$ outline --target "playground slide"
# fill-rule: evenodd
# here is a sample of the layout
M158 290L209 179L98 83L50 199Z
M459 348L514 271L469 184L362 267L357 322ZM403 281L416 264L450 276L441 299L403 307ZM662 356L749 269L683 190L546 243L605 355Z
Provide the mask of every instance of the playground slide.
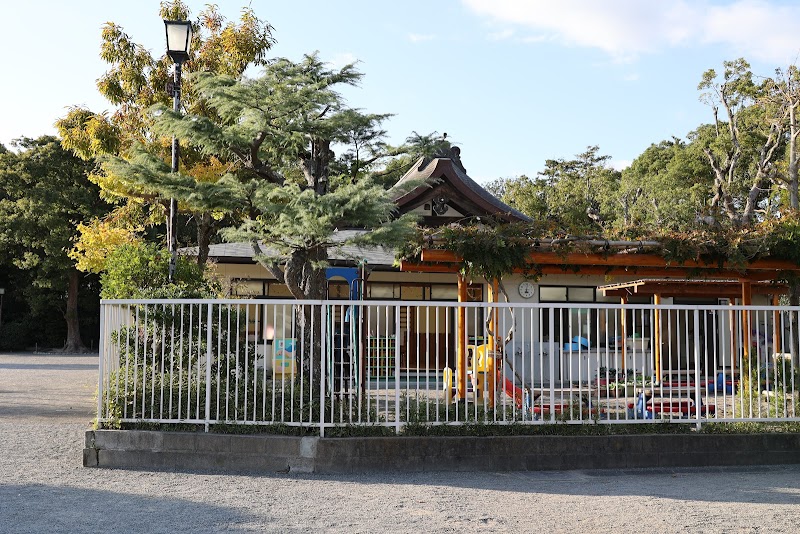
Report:
M514 399L517 408L522 409L525 402L525 391L521 388L516 386L513 381L506 377L504 378L501 371L497 371L498 378L498 382L502 382L503 390L505 394Z

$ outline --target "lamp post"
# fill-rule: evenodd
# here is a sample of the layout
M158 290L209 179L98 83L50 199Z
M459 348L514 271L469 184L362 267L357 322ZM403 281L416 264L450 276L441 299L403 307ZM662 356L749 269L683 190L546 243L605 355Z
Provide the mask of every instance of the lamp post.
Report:
M3 299L5 291L5 289L4 288L0 288L0 327L2 327L2 313Z
M188 59L191 43L192 32L191 21L176 21L164 20L166 33L167 51L168 56L174 61L174 80L172 85L173 109L175 113L180 113L180 99L182 63ZM169 282L173 280L176 267L177 249L177 199L170 198L169 215L167 226L167 238L170 255L169 274ZM178 173L179 151L179 143L177 137L173 135L172 142L172 157L171 172Z

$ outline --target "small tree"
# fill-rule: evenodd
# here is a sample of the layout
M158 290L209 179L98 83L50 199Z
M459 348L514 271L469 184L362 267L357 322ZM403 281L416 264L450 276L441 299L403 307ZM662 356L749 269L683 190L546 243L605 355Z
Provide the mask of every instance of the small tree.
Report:
M110 68L97 82L98 90L116 108L110 113L100 113L81 107L74 108L56 123L65 146L83 158L91 159L104 154L125 155L137 143L147 144L150 150L169 161L170 142L152 135L152 120L146 111L154 104L169 105L172 97L165 89L173 63L165 53L154 56L125 32L121 25L111 21L103 26L100 56ZM266 53L274 43L271 25L257 17L251 8L243 8L238 22L227 21L214 5L209 3L193 22L192 58L183 65L184 73L209 72L234 76L241 75L249 66L260 66L266 64ZM112 173L93 173L92 178L101 188L104 198L123 204L103 225L108 229L129 231L140 223L142 218L137 212L144 208L151 210L150 217L146 217L148 226L162 221L170 199L161 197L144 183L131 188ZM197 258L199 263L205 263L209 245L222 218L190 203L185 202L179 205L181 212L190 214L195 222L200 253ZM218 160L204 157L189 147L181 147L181 163L184 172L198 180L213 180L220 176ZM213 113L193 87L191 78L185 77L181 89L181 103L189 113L203 116ZM158 16L171 20L191 20L191 14L187 5L181 0L161 1ZM97 256L91 247L104 244L92 227L87 227L89 234L82 246L86 254Z
M262 77L253 80L207 74L195 76L195 88L214 112L206 116L176 114L164 106L156 108L155 131L162 136L175 135L192 143L200 153L227 163L228 172L216 182L198 182L191 177L171 174L164 162L142 147L132 159L106 158L103 168L133 187L142 185L208 209L234 214L244 222L228 229L224 234L227 239L250 241L256 259L298 299L323 299L325 292L325 268L330 247L349 245L399 244L412 228L413 216L393 217L395 206L387 192L367 176L378 159L380 124L386 115L367 115L346 107L336 87L356 84L361 76L351 64L339 70L330 70L314 54L297 63L281 59L270 64ZM297 316L304 333L303 346L318 348L322 340L310 334L320 331L320 317L307 306L297 306ZM331 147L357 139L361 146L369 146L370 158L352 157L339 163ZM372 230L343 242L338 238L337 229L360 228ZM301 365L319 367L320 361L310 362L308 355L320 352L299 350L298 357L307 356ZM344 175L332 174L335 162L348 170Z

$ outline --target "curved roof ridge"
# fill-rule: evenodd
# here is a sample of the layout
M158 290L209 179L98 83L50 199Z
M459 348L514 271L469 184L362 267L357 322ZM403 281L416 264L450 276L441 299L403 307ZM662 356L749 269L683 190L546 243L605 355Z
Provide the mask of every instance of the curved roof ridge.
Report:
M527 215L508 205L492 194L470 177L466 172L461 170L458 165L453 165L452 167L456 174L463 183L477 194L481 196L486 200L502 209L503 213L509 213L524 221L531 221L532 219Z
M400 179L394 187L393 200L400 205L413 201L433 185L429 182L432 177L448 179L456 190L463 192L467 198L480 205L491 215L499 215L508 220L532 221L530 217L503 202L471 178L462 167L451 158L440 157L432 159L426 165L425 158L421 157L414 164ZM399 186L408 182L418 180L426 182L408 191Z

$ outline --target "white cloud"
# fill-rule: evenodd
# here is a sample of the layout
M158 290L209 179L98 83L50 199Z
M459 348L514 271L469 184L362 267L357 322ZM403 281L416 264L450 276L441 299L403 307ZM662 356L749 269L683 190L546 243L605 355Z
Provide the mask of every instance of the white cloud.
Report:
M633 160L613 159L610 162L610 167L617 171L621 171L631 166Z
M800 18L800 5L779 5L773 0L730 0L723 4L706 0L674 0L661 2L637 0L561 0L554 2L547 0L461 0L475 14L489 17L493 22L534 31L569 46L596 48L605 52L617 61L628 61L643 54L656 52L667 48L719 44L730 47L735 53L762 60L784 62L793 60L800 49L796 28Z
M531 43L537 43L546 42L552 39L546 35L533 35L527 36L518 40L521 42L530 44Z
M508 28L497 32L489 33L487 36L488 39L492 41L497 41L506 40L512 37L515 33L513 29Z
M630 73L626 75L623 78L624 81L631 82L638 81L640 77L638 73Z
M336 69L340 69L351 63L355 63L359 60L357 58L354 54L347 52L339 53L326 60L327 64L328 62L332 68Z
M413 43L417 43L421 42L430 41L435 39L435 35L431 34L412 34L414 33L408 35L408 39Z
M800 5L783 6L771 5L765 1L743 0L726 7L716 6L710 9L705 28L705 42L727 44L739 54L759 59L784 63L795 62L800 46L797 36L797 25L800 21Z

